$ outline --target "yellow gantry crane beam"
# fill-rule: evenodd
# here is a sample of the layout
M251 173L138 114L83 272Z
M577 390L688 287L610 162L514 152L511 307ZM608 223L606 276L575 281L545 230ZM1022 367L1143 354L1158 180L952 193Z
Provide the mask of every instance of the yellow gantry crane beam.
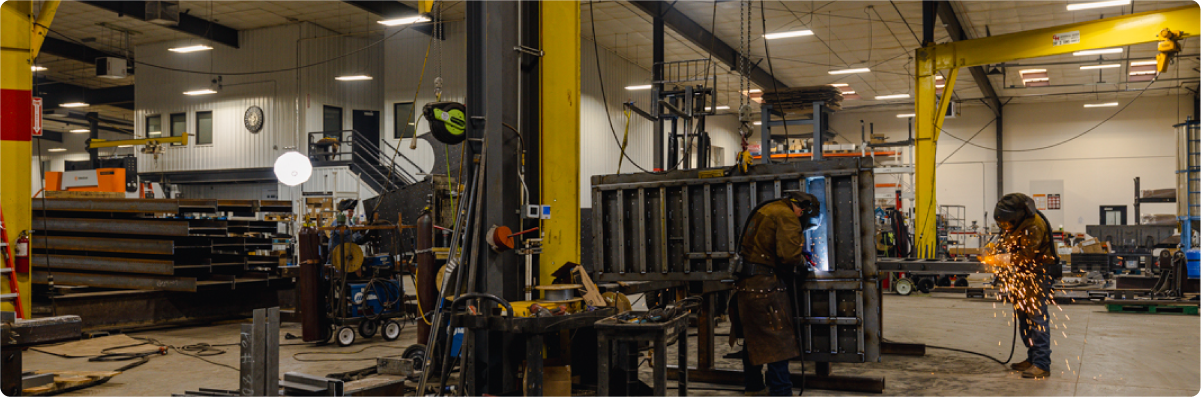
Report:
M188 142L188 133L180 136L155 138L119 140L89 139L87 144L88 148L92 149L116 147L128 145L159 145L175 143L187 146Z
M1072 53L1078 51L1161 42L1160 32L1166 29L1177 39L1197 36L1201 22L1201 9L1196 4L1177 8L1146 12L971 40L958 41L924 47L916 50L915 118L916 134L915 194L916 198L914 223L917 255L922 258L934 258L937 246L936 217L937 207L935 195L936 177L936 147L945 113L951 97L959 68L1001 63L1024 59ZM939 70L950 70L950 75L940 99L936 97L935 76ZM1160 71L1166 67L1165 57L1161 56ZM936 110L936 101L942 102Z

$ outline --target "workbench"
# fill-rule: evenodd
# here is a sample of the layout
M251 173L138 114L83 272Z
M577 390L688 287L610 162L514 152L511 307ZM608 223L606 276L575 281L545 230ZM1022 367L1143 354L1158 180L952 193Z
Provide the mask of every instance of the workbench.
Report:
M666 396L667 368L666 352L669 339L674 337L678 339L677 353L677 381L678 387L677 396L687 396L688 370L687 353L688 349L687 328L689 312L685 311L668 320L654 323L630 323L619 319L615 316L603 319L594 323L597 332L598 386L597 396L610 396L610 364L613 354L612 343L626 343L653 342L653 380L654 396ZM636 376L631 381L640 382ZM638 312L626 312L630 313L643 314ZM633 346L635 352L638 346ZM626 390L632 389L627 385Z

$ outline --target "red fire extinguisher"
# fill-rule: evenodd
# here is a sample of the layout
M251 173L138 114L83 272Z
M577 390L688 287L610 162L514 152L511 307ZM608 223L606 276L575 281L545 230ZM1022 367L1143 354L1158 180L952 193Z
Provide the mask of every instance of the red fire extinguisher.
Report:
M29 238L27 232L23 231L19 236L16 242L15 253L14 252L15 261L14 265L17 273L28 274L30 270L30 262L29 258L30 254L29 247Z

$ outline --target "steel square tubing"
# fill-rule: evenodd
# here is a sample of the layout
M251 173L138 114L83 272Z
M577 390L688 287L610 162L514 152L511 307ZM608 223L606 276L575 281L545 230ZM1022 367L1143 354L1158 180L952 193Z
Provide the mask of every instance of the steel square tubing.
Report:
M646 238L646 225L645 216L646 212L645 207L645 190L640 188L636 191L638 196L637 203L637 226L636 224L638 238L637 245L637 249L638 257L636 261L640 273L647 273Z
M683 252L692 252L691 235L692 226L690 220L689 189L689 185L680 185L682 202L681 213L683 220ZM686 274L691 273L692 268L692 264L691 260L685 260L683 272Z
M616 192L617 206L617 220L618 268L618 273L625 274L628 270L625 259L627 254L625 235L625 208L624 204L625 198L625 191L620 190Z
M85 219L63 218L45 218L35 217L31 224L37 230L90 233L119 235L189 236L189 222L180 220L135 220L113 219Z
M704 222L704 234L705 252L709 253L713 252L712 247L712 236L713 230L712 221L713 213L711 193L711 185L705 184L703 187L704 202L703 206ZM707 256L705 260L706 266L706 272L713 273L713 262L711 256Z
M138 273L168 275L173 275L173 261L168 260L101 257L91 256L56 255L33 255L31 263L35 268L43 268L128 273Z
M668 196L666 187L660 187L659 190L659 239L661 258L658 266L661 273L669 273L668 254L669 241L668 240L667 208Z
M727 246L729 251L735 253L739 251L741 247L737 247L735 241L736 226L735 225L737 222L735 218L735 187L734 183L730 182L726 184L727 194L727 204L726 208L727 224ZM727 270L733 266L732 261L727 261Z
M82 285L103 288L152 290L196 292L196 279L188 277L176 277L126 274L99 274L54 272L55 282L68 285ZM39 284L48 284L47 278L48 272L40 271L34 271L32 275L32 282Z
M179 213L179 203L175 200L163 199L35 199L31 201L33 211L68 211L101 212L144 213Z
M169 255L174 253L174 241L168 240L130 239L91 237L72 237L35 235L31 238L32 248L39 250L54 250L100 252Z
M817 176L845 176L854 174L858 171L854 169L836 169L827 171L798 172L764 175L748 175L717 178L695 178L640 182L626 182L597 185L593 185L593 189L597 189L605 191L612 190L625 190L642 188L666 186L705 185L729 182L740 183L804 179ZM597 176L593 179L607 177L611 176Z

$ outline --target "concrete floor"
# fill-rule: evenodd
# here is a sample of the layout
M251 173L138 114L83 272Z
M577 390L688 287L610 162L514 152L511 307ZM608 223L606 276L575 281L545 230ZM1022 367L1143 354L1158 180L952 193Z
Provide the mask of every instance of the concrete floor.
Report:
M1103 305L1082 303L1050 309L1061 320L1059 329L1053 331L1052 377L1044 380L1020 379L1020 375L982 357L929 348L925 357L884 356L879 363L833 365L833 372L886 378L885 395L1197 395L1201 388L1201 324L1197 316L1107 313ZM953 347L986 353L1004 360L1013 329L1006 322L1007 311L989 301L964 299L959 293L903 297L889 294L884 297L884 336L887 340ZM103 385L66 395L165 395L204 388L236 389L237 372L174 353L123 373ZM281 336L280 370L320 375L372 366L374 356L399 355L415 336L415 327L408 326L397 343L384 343L379 336L349 347L297 345ZM208 326L146 331L131 336L150 337L174 346L196 343L226 344L227 353L210 359L237 367L238 324L228 323ZM25 370L112 370L124 363L91 363L83 359L66 359L29 351L25 357ZM301 362L292 356L299 352L348 353L300 357L347 360L324 362ZM719 367L737 369L737 361L720 359L720 355L732 351L719 336ZM739 391L695 390L692 395L742 395ZM806 395L848 395L844 391L806 390ZM300 334L298 324L285 324L280 333ZM1025 359L1024 348L1019 344L1013 361ZM734 388L738 387L692 383L693 387ZM800 370L801 363L793 363L794 372ZM674 349L667 355L674 364ZM649 378L649 369L644 365L644 377ZM725 333L727 325L721 325L718 332Z

